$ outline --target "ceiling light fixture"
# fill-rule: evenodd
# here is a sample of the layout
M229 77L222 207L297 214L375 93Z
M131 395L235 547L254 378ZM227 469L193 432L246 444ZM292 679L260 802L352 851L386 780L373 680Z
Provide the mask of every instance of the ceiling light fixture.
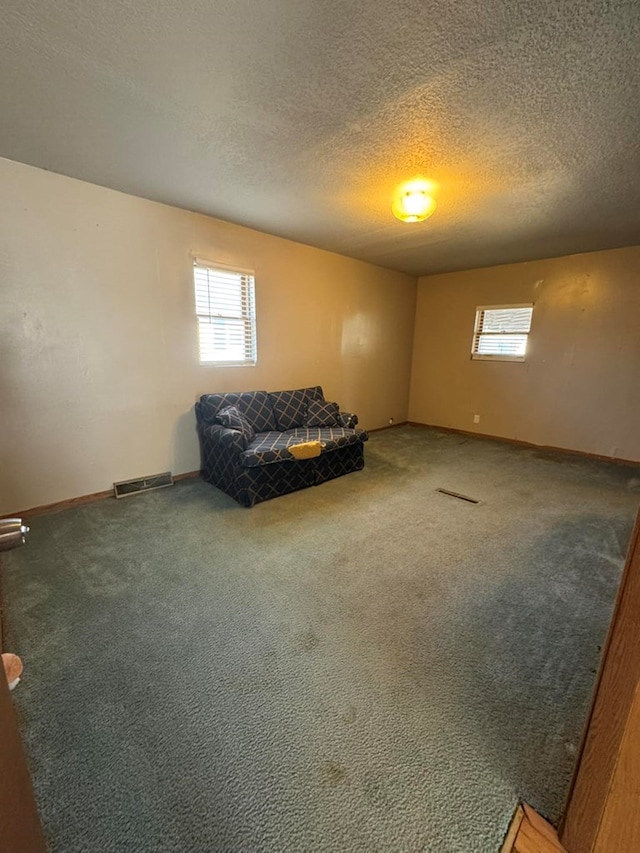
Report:
M404 184L398 188L392 207L392 211L397 218L405 222L416 222L423 221L432 215L436 207L436 201L430 194L435 188L434 183L423 180L416 180Z

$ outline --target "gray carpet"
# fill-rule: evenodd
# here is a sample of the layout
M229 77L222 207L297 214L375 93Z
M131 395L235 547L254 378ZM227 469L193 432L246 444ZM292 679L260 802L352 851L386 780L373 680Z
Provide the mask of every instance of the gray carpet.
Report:
M120 502L108 501L37 518L28 546L5 555L3 585L8 647L23 656L27 670L15 698L52 851L434 851L445 853L497 851L518 796L554 819L561 812L640 493L639 470L410 427L371 436L365 471L245 510L199 479ZM480 498L476 506L434 492L439 486Z

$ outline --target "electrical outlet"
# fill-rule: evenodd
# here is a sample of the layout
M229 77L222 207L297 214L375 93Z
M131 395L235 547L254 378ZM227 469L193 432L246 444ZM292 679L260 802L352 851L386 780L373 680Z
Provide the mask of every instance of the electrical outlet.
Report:
M480 421L480 415L478 414L474 414L473 420L474 424L478 424Z

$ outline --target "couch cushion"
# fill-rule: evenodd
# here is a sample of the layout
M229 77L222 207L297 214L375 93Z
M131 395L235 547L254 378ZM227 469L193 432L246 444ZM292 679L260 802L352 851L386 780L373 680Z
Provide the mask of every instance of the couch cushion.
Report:
M341 426L339 418L339 407L337 403L314 400L310 400L307 406L307 412L304 426L309 427L334 427Z
M234 406L228 406L218 411L216 418L217 422L228 428L237 430L241 433L245 441L245 447L255 438L255 431L245 416Z
M312 400L323 400L322 390L320 386L312 387L294 390L273 392L268 394L274 411L277 427L281 431L303 426L305 422L308 403Z
M244 467L252 467L286 461L293 461L294 457L288 449L289 445L312 441L320 441L323 446L323 454L347 445L360 443L368 439L367 433L360 429L352 430L339 427L332 428L298 428L285 432L273 431L257 434L245 451L240 454L240 464Z
M231 405L236 407L246 418L256 432L261 432L278 429L276 423L271 402L266 391L254 391L238 393L215 393L201 396L197 409L198 419L206 423L215 423L216 416L219 410Z

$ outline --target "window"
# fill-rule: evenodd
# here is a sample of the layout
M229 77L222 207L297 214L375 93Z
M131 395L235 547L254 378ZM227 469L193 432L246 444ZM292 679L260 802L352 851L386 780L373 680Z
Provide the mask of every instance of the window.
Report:
M528 304L497 306L482 306L477 308L472 348L472 359L524 361L527 348L527 343L532 321L533 304Z
M194 259L195 300L199 331L200 363L213 363L231 366L256 364L256 331L254 277L252 272L217 267L206 261Z

